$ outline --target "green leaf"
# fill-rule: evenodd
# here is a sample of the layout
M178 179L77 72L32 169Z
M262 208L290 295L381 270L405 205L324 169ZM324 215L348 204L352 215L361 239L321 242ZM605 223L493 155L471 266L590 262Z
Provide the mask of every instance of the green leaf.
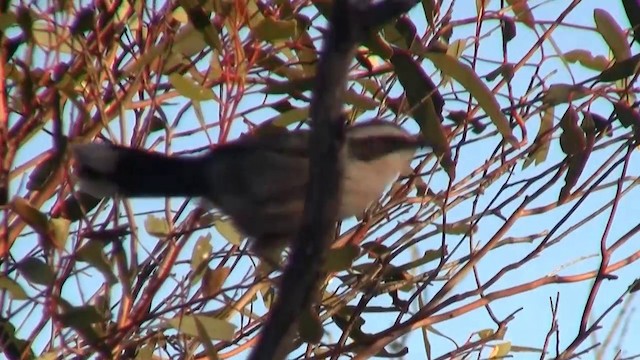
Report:
M627 59L632 55L626 39L626 33L618 24L610 13L602 9L594 9L594 18L597 30L611 49L615 59L619 61Z
M298 330L301 338L304 342L312 344L316 344L320 342L324 333L324 328L323 328L321 319L315 311L313 311L311 307L307 307L300 313L300 317L298 325Z
M193 249L191 257L191 269L194 275L193 278L193 282L199 279L203 270L211 255L212 250L211 239L211 234L207 234L207 235L199 237Z
M510 5L513 12L518 20L522 22L527 26L532 29L534 29L535 21L531 10L528 5L527 0L507 0L507 4Z
M41 235L47 235L49 223L47 216L34 207L26 200L20 197L15 197L12 202L12 207L14 212L27 224L34 229L35 232Z
M610 62L606 57L601 55L595 56L590 52L586 50L581 49L577 49L565 53L561 55L564 60L571 63L579 63L585 67L593 70L602 71L608 67Z
M209 339L213 339L227 341L232 341L236 327L232 324L226 321L220 319L202 315L183 315L168 320L167 323L174 328L184 334L196 337L200 336L200 333L197 328L196 319L201 323Z
M117 283L117 279L103 250L105 245L105 241L95 240L90 240L76 251L76 255L79 260L87 263L94 267L101 272L110 285Z
M496 345L493 347L488 358L489 359L505 359L509 354L511 350L511 342L507 341Z
M64 218L51 218L48 225L51 236L52 241L54 242L54 246L59 249L63 249L69 237L69 233L70 221Z
M329 272L337 272L345 270L350 268L353 262L357 257L360 253L360 248L356 245L348 244L342 247L330 249L327 255L325 264L324 265L324 271Z
M24 289L14 280L10 278L0 274L0 289L5 289L9 293L11 298L15 300L24 300L29 299Z
M211 269L207 266L202 279L201 288L204 296L208 297L217 295L220 291L224 283L228 277L231 269L228 267L220 267L215 269Z
M503 137L506 142L510 143L513 147L518 147L518 140L513 136L510 124L505 116L502 112L499 104L494 95L484 82L482 82L473 69L467 65L448 55L440 53L428 52L425 56L440 70L445 74L450 76L463 86L478 102L480 106L489 117Z
M452 179L455 175L455 167L451 159L449 143L442 124L442 110L444 105L444 101L437 88L431 79L420 65L411 56L408 52L396 49L391 57L390 61L393 65L399 81L403 87L409 104L411 108L411 115L417 122L425 139L431 146L436 154L441 157L440 163Z
M102 322L105 320L104 316L92 305L83 305L81 306L74 306L66 308L60 315L59 320L65 327L78 328L83 328L89 325Z
M45 50L54 51L68 54L75 53L79 53L83 51L79 41L72 36L68 27L60 26L54 26L43 20L35 20L32 25L33 36L34 42Z
M29 282L36 284L43 285L47 286L52 285L55 280L55 275L53 271L50 266L40 259L33 257L28 258L24 259L17 264L17 268L21 275L25 277Z
M549 107L544 109L541 117L541 121L537 136L534 141L537 146L534 151L528 155L523 165L523 169L527 167L533 162L537 165L545 161L549 151L550 143L552 136L551 130L553 129L554 111L555 107Z
M256 27L252 29L257 38L263 40L263 41L274 42L278 40L283 40L292 38L297 35L297 20L278 20L271 17L265 17Z
M581 98L585 97L591 93L590 89L580 85L566 84L552 84L544 93L542 99L543 103L549 106L554 106L559 104L568 103Z
M230 243L237 246L241 244L243 237L235 227L229 218L224 219L217 219L214 224L217 231Z
M152 215L149 215L144 223L146 231L152 236L160 238L163 238L170 234L170 228L168 223L166 219L156 217Z
M169 81L176 90L183 96L192 100L197 101L215 100L218 98L213 91L198 84L192 79L177 73L173 73L169 75Z

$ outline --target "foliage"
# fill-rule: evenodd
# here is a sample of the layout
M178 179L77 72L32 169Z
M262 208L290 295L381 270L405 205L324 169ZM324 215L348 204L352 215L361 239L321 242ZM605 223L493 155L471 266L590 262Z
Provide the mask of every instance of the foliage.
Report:
M399 122L428 138L434 149L415 158L414 175L402 178L363 217L342 222L326 263L327 277L320 306L303 315L293 356L323 359L343 355L447 359L507 356L568 359L580 354L600 359L628 356L634 345L627 334L639 331L633 305L638 273L632 268L640 253L631 240L637 237L637 165L632 162L640 132L635 85L640 54L634 54L638 11L636 1L615 2L620 10L588 8L579 2L480 1L472 2L423 0L406 16L379 30L358 51L344 104L350 121L376 116ZM75 191L67 145L96 139L186 156L249 131L268 131L269 127L305 126L320 44L331 1L172 1L163 3L119 0L112 2L35 1L0 5L1 55L0 136L2 195L0 302L0 346L7 358L51 358L55 355L139 358L229 358L252 348L272 301L280 271L270 272L245 250L246 243L226 218L194 200L100 200Z

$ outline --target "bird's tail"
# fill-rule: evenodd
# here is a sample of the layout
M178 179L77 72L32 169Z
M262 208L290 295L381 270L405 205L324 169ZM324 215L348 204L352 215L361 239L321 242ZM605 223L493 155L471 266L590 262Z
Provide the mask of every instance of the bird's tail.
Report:
M85 192L97 197L111 196L117 193L124 196L133 197L206 196L208 183L205 178L206 171L202 168L205 164L205 157L173 157L158 153L107 144L90 143L72 146L72 151L76 166L76 173L81 191Z

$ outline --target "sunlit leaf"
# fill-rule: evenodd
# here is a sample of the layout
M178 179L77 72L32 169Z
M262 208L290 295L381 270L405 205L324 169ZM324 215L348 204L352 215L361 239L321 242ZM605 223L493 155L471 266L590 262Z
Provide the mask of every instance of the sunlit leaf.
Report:
M488 358L491 359L505 359L509 354L511 350L511 342L507 341L494 346L493 347L490 353Z
M533 162L538 165L546 160L548 154L552 135L551 131L553 128L554 113L555 107L547 107L542 113L540 126L534 142L536 145L534 152L529 154L522 167L524 168L528 167Z
M29 299L24 289L14 280L10 278L0 274L0 289L6 290L9 293L11 298L15 300L24 300Z
M166 219L156 217L150 214L145 220L144 224L145 226L145 230L151 235L159 238L163 238L170 234L170 228L169 224Z
M172 85L181 95L186 97L192 100L200 101L213 100L218 99L214 92L210 89L198 84L191 79L177 73L173 73L169 75L169 80Z
M235 325L220 319L202 315L183 315L168 320L167 323L184 334L196 337L200 335L195 322L196 318L203 326L209 339L228 341L232 341L235 331Z
M214 224L217 231L230 243L237 246L241 244L243 237L233 224L230 219L217 219Z
M600 55L594 56L590 51L582 49L578 49L569 51L561 55L565 61L572 63L578 62L583 66L592 70L601 71L607 68L611 61L604 56Z
M409 104L411 108L411 113L417 122L425 139L439 156L441 156L441 164L447 171L448 174L452 179L455 175L455 167L450 157L450 147L443 127L441 123L444 101L437 88L431 79L417 62L413 60L410 54L404 51L396 50L390 60L394 66L398 79L403 87Z

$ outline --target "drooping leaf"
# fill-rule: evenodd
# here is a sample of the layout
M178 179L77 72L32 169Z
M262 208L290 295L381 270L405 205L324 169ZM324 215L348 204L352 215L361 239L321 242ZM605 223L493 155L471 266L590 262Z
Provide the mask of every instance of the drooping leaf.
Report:
M224 283L228 277L231 269L228 267L220 267L213 269L206 267L202 278L201 288L204 296L209 297L214 296L219 293Z
M411 108L411 113L418 123L422 133L426 140L441 158L441 164L446 170L450 177L455 177L455 168L450 157L450 149L444 129L442 125L442 112L444 101L437 88L431 79L420 65L413 60L410 54L404 51L396 50L391 58L391 62L394 66L398 79L403 87L409 104Z
M548 154L552 135L551 131L553 127L554 111L555 107L550 107L545 109L544 108L541 118L541 122L538 133L534 142L537 145L533 153L529 154L523 165L523 169L527 167L533 162L537 165L545 161Z
M558 202L562 204L568 199L571 194L571 191L578 181L583 171L587 161L590 155L592 147L587 143L585 150L575 155L568 155L567 158L568 163L567 172L565 178L565 183L561 189L559 197Z
M265 122L279 127L285 127L295 123L303 121L309 118L309 106L301 108L293 108L273 117Z
M26 223L33 228L35 232L42 235L47 234L49 224L47 216L31 205L28 201L23 198L19 197L15 197L12 202L12 208L15 213Z
M503 113L499 104L494 95L482 80L478 77L473 69L467 65L445 54L428 52L425 57L432 61L435 66L444 73L450 76L463 86L478 102L480 106L489 117L498 130L502 135L505 141L515 147L518 147L518 141L513 135L509 122Z
M612 15L607 11L603 9L594 9L594 20L596 25L596 29L603 38L611 50L616 60L621 61L630 57L631 53L626 39L625 32L618 24Z
M211 234L207 234L207 235L199 237L193 249L191 257L191 270L193 273L192 281L196 281L203 275L203 271L206 267L207 262L210 258L212 250L211 239Z
M597 133L606 136L610 137L613 135L612 130L613 128L611 122L606 118L598 114L590 112L583 111L583 117L590 117L594 124Z
M504 17L500 20L501 24L501 29L504 43L508 43L516 37L517 33L517 29L515 23L512 18L506 17Z
M507 341L508 342L503 342L493 346L488 358L491 359L502 359L506 358L509 354L511 350L511 342Z
M578 125L578 114L574 107L569 106L560 121L560 126L563 131L560 136L560 146L563 152L568 155L577 155L585 149L586 145L586 139L584 131Z

